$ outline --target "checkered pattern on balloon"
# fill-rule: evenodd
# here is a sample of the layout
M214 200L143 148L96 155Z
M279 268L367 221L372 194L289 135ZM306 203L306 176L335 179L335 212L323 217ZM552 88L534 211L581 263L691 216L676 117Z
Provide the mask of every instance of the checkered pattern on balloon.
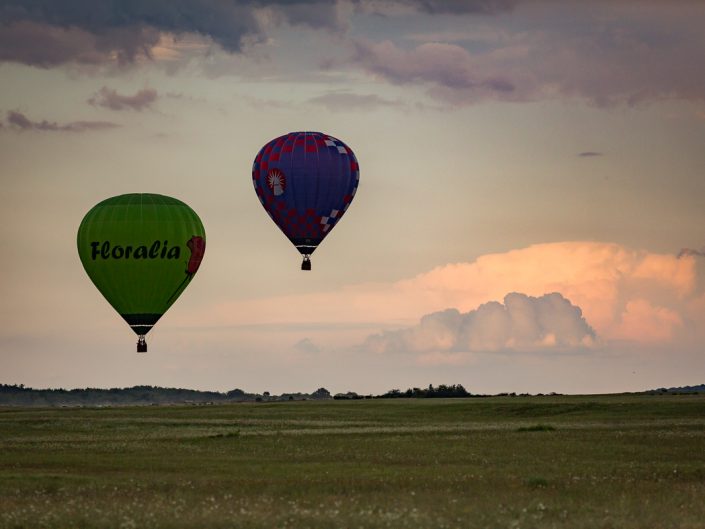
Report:
M332 136L317 132L294 132L271 140L260 150L255 159L252 170L253 183L259 200L274 222L305 257L304 262L339 221L347 210L355 195L359 182L359 165L353 152L344 142Z

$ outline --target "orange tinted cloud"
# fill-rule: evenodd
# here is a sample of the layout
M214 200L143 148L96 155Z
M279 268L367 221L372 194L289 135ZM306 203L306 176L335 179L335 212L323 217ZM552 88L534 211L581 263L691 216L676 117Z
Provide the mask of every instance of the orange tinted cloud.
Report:
M602 338L638 338L637 333L629 333L627 329L636 329L632 323L623 329L622 317L630 300L645 298L654 307L677 309L694 291L696 280L695 258L663 254L656 254L630 249L613 243L585 242L561 242L535 245L508 252L481 256L475 262L446 265L396 285L409 294L426 293L429 302L468 311L489 300L500 301L506 293L514 291L536 296L551 292L558 292L582 309L584 316Z
M674 335L683 320L703 319L702 314L693 313L698 304L696 257L652 253L611 243L571 241L535 245L502 253L484 255L471 262L447 264L411 278L391 283L359 284L328 292L223 303L202 314L203 324L218 325L313 322L323 325L335 323L415 325L424 315L453 308L461 312L469 312L490 301L501 302L508 293L516 292L536 297L557 291L579 309L600 340L662 340Z
M615 328L613 337L642 342L648 342L665 341L671 339L677 329L683 326L683 321L679 314L674 310L662 307L655 307L648 301L644 299L629 300L621 316L620 324Z

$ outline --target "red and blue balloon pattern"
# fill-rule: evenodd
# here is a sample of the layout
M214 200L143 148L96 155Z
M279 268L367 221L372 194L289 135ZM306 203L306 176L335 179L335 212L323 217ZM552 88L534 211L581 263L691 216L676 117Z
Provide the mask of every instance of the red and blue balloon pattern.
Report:
M258 197L268 214L287 237L305 257L309 256L338 223L354 198L359 182L359 166L353 151L342 141L332 136L318 132L293 132L274 139L264 145L255 158L252 170L253 183Z

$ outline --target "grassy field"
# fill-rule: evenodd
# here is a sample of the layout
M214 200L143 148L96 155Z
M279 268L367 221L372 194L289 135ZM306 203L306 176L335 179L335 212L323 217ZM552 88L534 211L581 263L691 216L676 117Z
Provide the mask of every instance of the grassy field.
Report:
M383 527L582 528L705 528L705 395L626 396L559 396L441 400L434 399L259 403L207 406L77 409L0 409L0 528L41 527L70 528L230 527L359 528Z

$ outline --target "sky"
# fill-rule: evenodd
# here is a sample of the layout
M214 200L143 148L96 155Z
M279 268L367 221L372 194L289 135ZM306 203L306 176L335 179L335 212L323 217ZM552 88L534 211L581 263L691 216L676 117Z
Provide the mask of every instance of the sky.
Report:
M0 285L0 383L59 388L153 385L225 391L310 392L322 386L333 392L377 393L432 384L461 384L472 393L524 392L605 393L705 383L705 32L705 5L702 1L602 0L337 0L145 0L0 0L0 240L4 272ZM135 354L135 335L92 285L77 256L76 233L84 214L104 198L134 192L160 193L185 201L199 214L209 243L198 276L148 336L149 354ZM256 153L273 137L302 130L322 131L346 142L360 163L360 187L346 215L314 254L312 272L301 272L299 254L260 207L249 173Z

